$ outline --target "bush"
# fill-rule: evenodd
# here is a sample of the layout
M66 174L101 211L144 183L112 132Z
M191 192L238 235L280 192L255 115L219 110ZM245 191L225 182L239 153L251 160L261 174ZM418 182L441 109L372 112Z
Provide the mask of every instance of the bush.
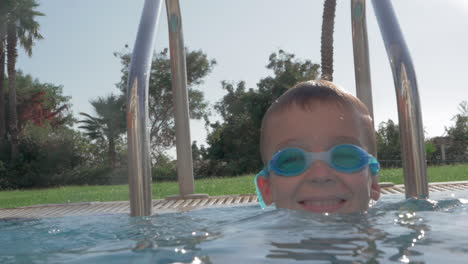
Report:
M0 170L0 189L18 189L44 187L60 186L72 184L105 184L111 182L114 178L114 171L102 165L96 154L95 147L78 132L65 127L57 128L53 128L47 123L39 127L28 122L21 132L19 139L19 147L20 155L17 160L6 163L9 158L3 160Z
M177 181L177 170L176 166L175 161L171 161L173 162L160 163L156 164L157 165L152 168L152 180L155 181Z
M38 171L31 163L16 163L16 165L8 168L2 167L3 163L0 162L0 190L19 189L23 189L41 187L47 187L73 185L96 185L119 184L128 184L128 172L126 168L113 169L106 166L91 167L81 166L64 172L45 175ZM31 180L38 176L41 181L37 180Z
M107 184L111 181L109 179L112 172L112 169L108 167L80 167L61 175L58 180L63 185L102 185Z
M8 189L10 185L9 180L6 176L6 174L7 168L6 168L4 163L0 160L0 190L4 188L7 189Z
M226 177L230 177L242 174L243 172L239 170L239 167L237 163L231 163L223 161L213 160L200 160L194 163L194 173L196 178L203 178L214 177L214 176L218 177L222 176Z
M16 171L18 174L15 181L15 185L19 188L40 187L46 187L64 184L61 176L68 171L73 169L84 163L86 157L78 149L76 138L80 136L76 132L67 128L53 129L48 125L38 126L27 124L20 135L19 147L21 158L12 165L12 172Z

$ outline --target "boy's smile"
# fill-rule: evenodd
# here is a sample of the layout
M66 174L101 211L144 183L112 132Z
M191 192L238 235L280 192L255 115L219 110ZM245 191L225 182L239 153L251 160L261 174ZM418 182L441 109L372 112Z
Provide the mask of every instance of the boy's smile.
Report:
M360 171L352 173L340 172L332 168L325 162L319 160L314 162L305 172L296 176L286 177L277 175L272 171L269 178L261 186L263 197L267 204L274 202L277 207L309 211L319 213L347 213L367 210L370 197L378 200L378 184L367 167ZM360 125L360 114L349 110L345 110L333 104L325 103L319 103L312 109L303 109L294 105L283 111L276 113L269 118L263 132L266 136L265 153L269 159L279 150L290 147L297 147L312 152L324 152L337 145L344 144L354 144L366 150L364 134Z
M303 208L305 210L319 213L334 212L338 211L339 209L345 205L347 199L343 199L339 197L329 197L325 196L323 197L314 197L302 200L299 201L299 203Z

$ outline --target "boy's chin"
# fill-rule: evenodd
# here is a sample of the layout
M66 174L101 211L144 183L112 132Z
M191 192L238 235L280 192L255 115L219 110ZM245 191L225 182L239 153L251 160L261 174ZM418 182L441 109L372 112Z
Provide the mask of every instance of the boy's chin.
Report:
M283 206L276 204L276 208L283 208L314 213L323 214L349 214L366 212L370 207L362 206L366 208L352 208L351 202L348 200L341 200L337 201L316 202L306 201L301 201L292 205L288 206Z
M307 200L298 202L298 205L300 209L306 211L316 213L339 213L345 211L347 206L348 201L343 199L335 199L337 200L319 201L309 201Z

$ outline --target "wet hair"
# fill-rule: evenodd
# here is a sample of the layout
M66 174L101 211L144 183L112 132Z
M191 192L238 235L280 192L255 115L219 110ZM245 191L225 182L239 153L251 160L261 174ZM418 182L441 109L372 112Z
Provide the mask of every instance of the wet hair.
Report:
M260 148L262 159L265 165L268 162L264 152L266 139L265 127L270 117L275 114L285 111L293 106L297 106L306 111L310 111L324 103L333 105L344 110L352 110L354 114L359 114L361 124L364 128L365 143L369 152L376 157L376 144L375 131L371 117L367 108L360 100L351 94L342 90L338 86L331 82L322 80L303 82L299 83L285 92L272 104L266 112L263 118L261 127Z

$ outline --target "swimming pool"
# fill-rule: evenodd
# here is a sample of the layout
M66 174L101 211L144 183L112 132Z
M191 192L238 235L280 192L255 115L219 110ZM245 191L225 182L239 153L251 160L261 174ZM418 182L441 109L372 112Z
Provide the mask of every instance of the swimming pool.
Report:
M468 256L468 235L464 234L468 227L468 201L462 197L468 197L467 191L434 193L431 197L434 202L410 200L402 202L402 195L386 195L366 214L336 216L332 215L317 215L287 210L268 209L262 212L257 205L235 207L209 208L180 213L171 213L152 216L131 218L127 215L72 216L57 218L0 220L0 263L240 263L442 263L466 263Z

